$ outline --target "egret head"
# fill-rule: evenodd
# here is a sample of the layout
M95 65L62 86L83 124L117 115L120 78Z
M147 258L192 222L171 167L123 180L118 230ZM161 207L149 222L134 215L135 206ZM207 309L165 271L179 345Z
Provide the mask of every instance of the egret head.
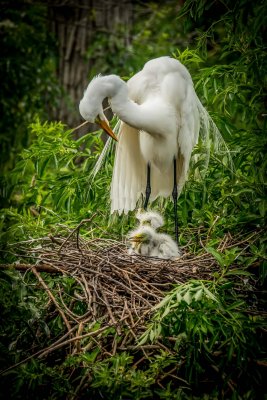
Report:
M82 117L89 122L99 124L103 130L116 141L118 140L116 136L110 127L106 118L104 114L102 104L103 100L107 97L111 97L117 88L119 87L118 80L121 81L120 79L114 75L104 77L98 76L93 79L89 84L87 88L84 93L84 95L80 102L79 106L79 110Z

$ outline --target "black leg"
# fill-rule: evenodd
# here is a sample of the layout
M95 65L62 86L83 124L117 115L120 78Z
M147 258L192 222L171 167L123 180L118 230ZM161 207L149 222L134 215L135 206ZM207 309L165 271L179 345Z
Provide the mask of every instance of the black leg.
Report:
M175 228L175 239L178 244L178 224L177 205L178 191L177 186L177 177L176 162L176 158L174 158L174 183L172 195L174 204L174 210Z
M144 208L146 211L148 204L149 199L151 192L150 175L151 170L150 172L150 163L148 163L147 166L147 181L145 195L146 195L145 199Z

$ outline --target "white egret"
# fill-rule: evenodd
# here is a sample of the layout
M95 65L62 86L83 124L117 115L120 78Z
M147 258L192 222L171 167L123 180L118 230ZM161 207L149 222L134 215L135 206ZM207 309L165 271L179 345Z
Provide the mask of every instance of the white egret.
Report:
M180 256L180 252L178 247L176 243L169 235L165 234L158 233L151 227L146 225L142 225L135 230L130 233L129 239L131 246L127 252L131 255L139 255L143 256L156 257L162 259L174 259Z
M103 112L102 101L107 97L110 103L112 111L120 118L119 139L116 150L111 187L111 212L127 213L135 208L140 195L145 195L145 210L149 202L160 196L167 197L172 195L174 202L176 240L178 236L177 211L177 199L186 180L192 151L198 140L199 132L201 127L204 137L208 137L209 131L216 127L198 98L196 94L190 74L184 65L177 60L169 57L160 57L147 62L142 70L136 74L126 83L116 75L102 76L95 77L89 84L79 105L80 112L83 118L91 122L98 122L111 137L118 139L109 127Z
M157 212L153 211L149 211L143 212L143 211L139 209L136 215L136 217L139 221L140 222L140 226L144 225L148 225L152 227L152 228L156 230L164 225L164 220L162 216Z

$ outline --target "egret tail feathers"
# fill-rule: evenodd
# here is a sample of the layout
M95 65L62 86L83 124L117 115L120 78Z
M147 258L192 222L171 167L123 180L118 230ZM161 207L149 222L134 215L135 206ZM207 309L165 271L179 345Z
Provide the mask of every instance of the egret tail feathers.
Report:
M219 130L216 124L206 109L202 104L198 97L196 95L196 99L199 116L200 125L199 136L199 152L196 152L192 158L193 163L199 162L200 158L203 161L202 166L202 171L200 171L200 175L203 177L207 171L209 165L211 153L219 157L228 169L229 168L233 173L234 168L232 159L230 151Z

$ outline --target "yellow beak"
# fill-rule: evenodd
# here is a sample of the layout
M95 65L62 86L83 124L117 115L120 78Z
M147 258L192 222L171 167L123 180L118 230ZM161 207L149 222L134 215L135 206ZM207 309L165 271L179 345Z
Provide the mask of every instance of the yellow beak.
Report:
M142 243L143 242L145 238L144 235L140 234L136 234L135 236L129 238L130 241L138 243Z
M115 140L118 141L118 139L117 137L112 130L105 120L100 119L99 115L95 120L95 123L99 124L102 129L111 137Z

